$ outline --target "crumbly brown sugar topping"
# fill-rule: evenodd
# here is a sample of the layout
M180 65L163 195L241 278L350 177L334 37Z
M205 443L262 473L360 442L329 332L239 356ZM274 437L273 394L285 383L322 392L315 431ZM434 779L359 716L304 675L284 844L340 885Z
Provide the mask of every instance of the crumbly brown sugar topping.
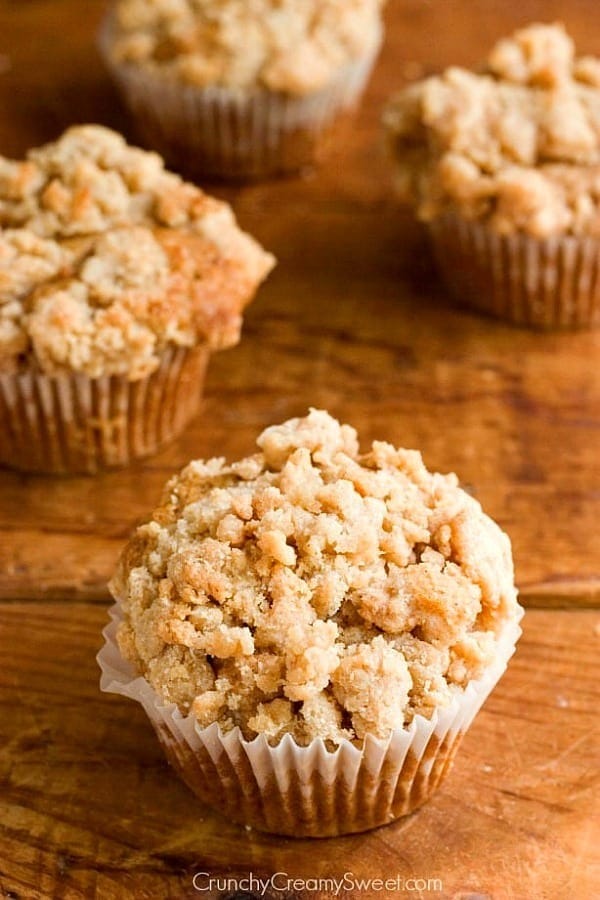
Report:
M167 485L162 503L138 530L122 556L112 589L126 613L118 634L121 651L164 700L195 716L202 727L217 721L225 732L238 725L247 739L263 732L274 744L287 732L302 746L318 736L331 744L371 734L381 738L409 723L417 712L429 718L436 707L446 705L490 664L502 626L518 614L509 540L473 499L458 487L455 476L428 473L419 454L376 441L368 453L360 455L355 430L314 409L308 416L266 429L258 439L259 453L230 465L219 459L193 462Z
M381 29L380 12L384 0L266 0L153 0L117 0L115 6L110 52L115 61L146 65L185 83L201 86L213 84L242 88L261 85L272 90L302 95L324 88L345 64L365 56L377 45Z
M427 222L449 211L487 222L502 234L521 230L540 238L563 233L600 235L600 58L576 57L573 43L561 25L532 25L499 42L490 53L485 70L478 74L454 67L405 89L392 99L384 116L396 164L398 190L402 198L416 207L419 217Z
M57 142L31 151L21 163L0 157L0 368L15 368L30 357L49 375L70 369L92 376L122 374L136 380L154 371L167 344L190 346L206 342L216 350L238 341L243 308L274 263L272 257L238 227L230 208L165 169L159 156L128 146L120 135L97 125L71 128Z

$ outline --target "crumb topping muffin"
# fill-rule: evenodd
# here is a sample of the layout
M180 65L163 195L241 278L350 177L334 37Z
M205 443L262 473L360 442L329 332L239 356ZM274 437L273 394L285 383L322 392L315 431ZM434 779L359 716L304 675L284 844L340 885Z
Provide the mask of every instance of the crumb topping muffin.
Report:
M128 146L121 136L100 126L82 126L69 129L57 142L31 151L24 162L0 158L0 370L13 371L33 360L43 373L80 372L93 378L103 375L124 375L136 381L156 370L166 346L192 347L202 342L214 350L235 344L239 337L242 310L273 265L273 258L237 226L230 206L205 195L200 189L165 170L160 156Z
M368 733L382 739L411 722L416 713L429 718L435 709L446 705L491 663L502 628L519 616L509 540L473 498L460 489L455 476L429 473L418 453L375 441L368 453L360 454L355 430L314 409L308 416L266 429L258 439L259 453L230 465L222 459L193 462L168 483L160 506L137 532L123 554L111 589L125 612L118 635L121 653L165 701L175 703L183 714L192 713L202 727L217 722L225 733L238 725L246 739L263 733L274 745L288 732L302 746L319 737L333 746L345 740L360 742Z
M150 4L143 0L118 0L115 6L112 40L112 51L115 61L149 65L181 82L196 86L215 84L236 88L261 87L295 95L304 95L325 88L341 67L370 53L378 44L381 32L380 11L384 0L272 0L157 0Z
M508 234L518 231L540 238L563 234L600 235L600 58L576 57L573 42L561 25L535 24L516 32L512 37L500 41L493 49L483 71L475 73L453 66L440 75L414 84L394 96L385 113L385 121L397 167L397 188L403 199L415 206L421 220L431 221L447 212L455 212L467 219L484 221L499 233Z

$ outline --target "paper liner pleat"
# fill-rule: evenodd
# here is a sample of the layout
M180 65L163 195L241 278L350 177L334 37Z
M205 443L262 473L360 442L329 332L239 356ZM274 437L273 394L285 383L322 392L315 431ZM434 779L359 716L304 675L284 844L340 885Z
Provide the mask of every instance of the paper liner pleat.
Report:
M111 621L104 631L105 644L98 655L102 691L115 692L141 703L153 725L168 760L195 794L204 802L232 820L265 831L294 836L322 837L367 830L390 822L419 808L429 797L447 773L464 733L505 669L521 633L517 620L506 625L498 640L495 660L482 677L473 681L446 706L435 711L430 720L417 714L408 728L394 731L386 741L367 736L360 748L346 740L332 753L319 738L306 747L299 747L288 734L274 748L261 735L248 742L237 728L223 735L216 723L202 730L191 715L184 718L174 704L164 704L144 678L137 676L121 657L116 640L116 632L123 615L118 603L110 611Z
M592 237L561 236L541 239L519 233L504 236L483 223L464 219L449 213L428 224L435 255L443 280L458 303L515 324L544 330L586 328L600 325L600 241Z
M92 473L101 469L124 466L137 459L153 454L179 434L198 411L208 357L207 348L203 346L191 349L171 347L164 351L158 370L138 381L129 381L125 376L105 376L94 379L77 372L52 377L34 368L14 373L0 373L0 463L20 470L51 473Z
M297 97L261 88L235 89L215 85L199 87L182 83L149 67L115 61L111 51L112 18L108 15L99 34L99 47L107 67L132 114L146 143L161 153L167 160L191 173L232 178L260 177L299 170L315 161L323 148L338 117L352 110L359 102L377 57L383 36L381 32L375 45L365 57L344 66L328 87L310 95Z

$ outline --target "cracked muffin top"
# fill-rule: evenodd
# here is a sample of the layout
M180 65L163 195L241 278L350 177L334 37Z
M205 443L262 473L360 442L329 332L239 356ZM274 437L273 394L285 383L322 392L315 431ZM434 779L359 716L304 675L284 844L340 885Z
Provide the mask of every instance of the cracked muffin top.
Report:
M497 43L480 73L451 66L440 76L428 78L399 92L390 102L383 116L395 162L397 188L402 198L414 206L420 219L428 221L446 213L457 213L469 219L483 220L500 233L520 231L542 238L559 234L600 235L600 59L576 56L572 40L561 25L534 24Z
M224 733L238 726L248 740L262 733L274 745L288 732L302 746L319 737L333 747L345 739L358 742L368 734L381 738L411 722L416 713L429 718L437 707L446 705L493 662L498 638L506 624L519 618L509 539L472 498L459 488L455 475L430 474L418 453L375 441L368 453L360 454L355 430L314 409L308 416L266 429L257 440L259 453L229 465L222 459L192 462L167 484L161 504L124 549L111 589L125 614L117 635L121 652L166 702L174 702L183 714L192 713L202 727L217 722Z
M184 83L200 86L215 84L235 88L263 87L296 95L311 93L327 86L343 66L368 54L379 44L381 30L380 12L383 0L231 0L122 0L116 0L108 31L108 51L114 61L143 65Z
M203 343L216 350L233 344L239 339L243 309L273 265L275 260L238 227L230 207L164 169L160 156L128 146L120 134L93 125L70 128L57 142L30 151L23 162L0 157L0 369L13 370L32 362L49 375L73 370L93 377L122 374L135 381L156 370L167 345L189 347Z

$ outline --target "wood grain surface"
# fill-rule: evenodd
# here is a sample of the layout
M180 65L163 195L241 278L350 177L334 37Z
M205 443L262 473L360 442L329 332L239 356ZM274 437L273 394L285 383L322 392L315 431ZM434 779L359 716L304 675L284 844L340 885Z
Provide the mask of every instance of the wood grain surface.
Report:
M592 900L600 895L598 844L598 661L600 614L600 332L540 336L451 308L438 282L422 234L393 200L379 126L381 106L393 88L451 63L476 65L494 39L531 20L564 19L583 52L600 52L600 11L595 0L389 0L386 45L353 131L321 170L298 178L234 188L207 184L211 191L231 201L242 224L276 254L280 264L247 313L242 344L212 359L202 415L180 440L158 456L131 469L94 478L52 479L0 471L0 896L7 900L256 897L221 889L199 893L191 885L194 872L265 876L281 870L305 879L352 873L358 877L439 878L442 891L401 891L392 896L470 900ZM376 437L422 450L430 468L454 472L512 536L520 594L529 608L517 657L463 744L452 774L431 803L411 818L367 835L310 843L268 837L238 829L201 806L169 771L140 708L99 693L95 656L106 617L107 581L126 536L154 504L167 477L193 457L245 455L264 426L305 412L309 406L323 407L357 427L365 443ZM75 122L98 121L136 136L98 60L93 39L105 5L99 0L0 0L0 154L18 156ZM392 895L357 887L339 895L358 900ZM311 900L315 892L292 890L264 895Z
M195 873L267 876L280 871L299 878L342 877L346 871L361 879L387 876L439 878L442 892L397 893L402 897L591 900L600 877L597 854L598 734L600 615L593 611L528 611L516 657L462 744L452 771L441 789L422 810L405 820L364 835L317 841L282 839L240 829L203 807L167 767L144 711L131 701L99 694L95 657L106 612L95 604L1 603L0 608L0 887L6 898L78 900L82 897L113 900L228 896L226 891L194 892L192 880ZM383 895L357 889L342 896L358 899ZM315 897L307 891L283 894L284 900Z
M233 202L241 222L277 255L280 265L248 311L241 345L212 358L203 413L177 444L135 468L94 478L51 480L0 471L0 598L105 599L105 585L124 538L155 502L168 475L194 457L248 453L262 427L321 406L356 426L366 442L376 437L422 450L430 468L455 472L513 538L519 586L525 601L538 605L595 604L600 592L600 369L593 362L600 353L600 332L542 336L451 309L432 271L428 249L410 217L397 209L391 194L379 127L380 108L391 91L406 80L454 61L472 65L495 38L528 19L564 16L586 52L595 49L587 22L597 8L596 1L496 3L491 0L392 0L388 17L388 39L362 111L350 135L326 166L311 176L237 188L209 187ZM77 0L4 1L0 3L0 150L15 155L57 134L71 122L98 120L132 133L94 51L93 38L104 4L86 0L84 16Z

